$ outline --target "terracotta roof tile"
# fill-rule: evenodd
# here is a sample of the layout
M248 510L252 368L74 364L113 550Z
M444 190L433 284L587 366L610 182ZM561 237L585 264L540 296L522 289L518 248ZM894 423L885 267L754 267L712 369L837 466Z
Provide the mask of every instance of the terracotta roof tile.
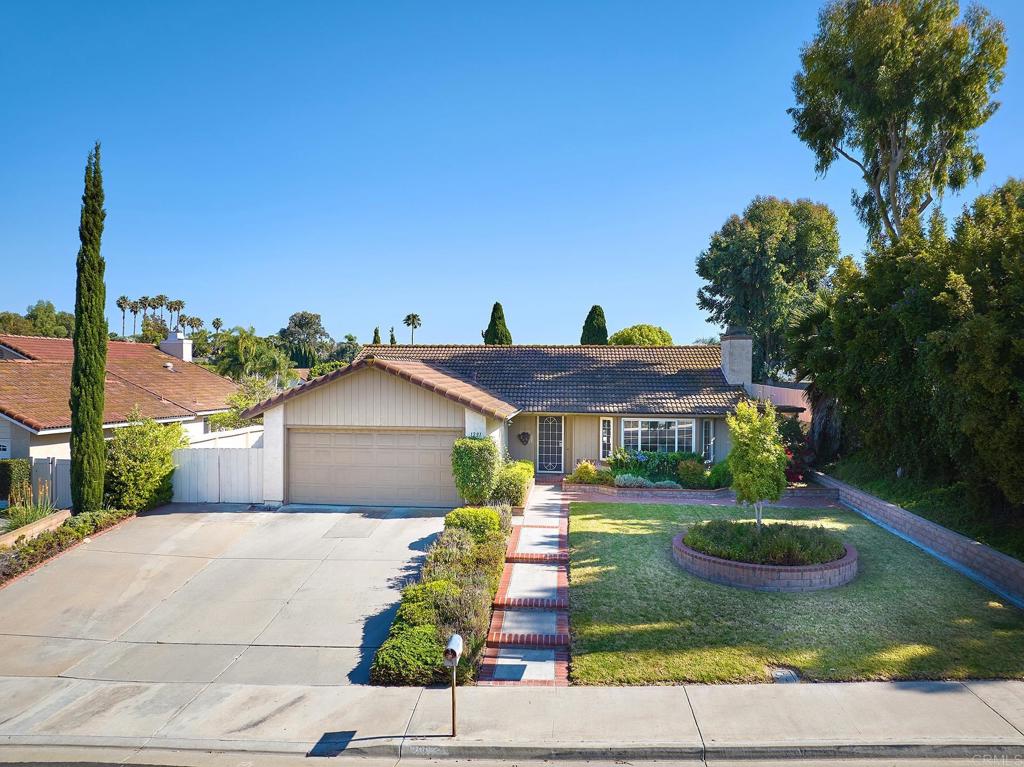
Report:
M127 382L150 391L157 399L164 399L193 412L203 412L228 409L227 398L238 389L234 383L194 363L185 362L163 352L149 344L128 342L108 341L107 370ZM0 344L16 351L31 360L55 362L72 362L73 348L71 339L63 339L7 335L0 335ZM164 367L169 363L172 369Z
M69 402L72 365L68 362L21 361L0 361L0 412L36 431L69 427L71 423ZM193 416L192 412L157 396L109 372L105 384L104 423L109 424L124 423L133 408L137 406L143 416L157 419L168 418L187 418Z

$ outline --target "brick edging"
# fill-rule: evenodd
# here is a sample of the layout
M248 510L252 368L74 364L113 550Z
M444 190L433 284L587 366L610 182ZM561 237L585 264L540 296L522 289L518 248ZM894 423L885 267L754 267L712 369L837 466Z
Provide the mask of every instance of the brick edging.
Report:
M681 568L694 575L713 582L736 587L765 591L794 593L816 591L845 585L856 577L858 569L858 553L855 547L844 543L844 556L832 562L812 565L795 565L791 566L747 563L715 557L696 550L686 545L683 540L686 530L673 537L672 548L673 558Z
M813 472L814 481L838 492L839 501L870 520L896 532L924 550L953 565L970 577L1012 601L1020 607L1024 607L1024 563L986 545L917 515L903 508L820 472Z
M661 488L629 488L604 485L562 482L563 491L581 497L591 495L616 497L625 500L636 500L653 503L674 502L684 502L695 503L712 502L718 504L724 502L735 502L735 494L730 488L720 488L712 490ZM786 500L818 500L832 502L838 501L838 491L826 488L794 487L785 489L777 505L783 505Z

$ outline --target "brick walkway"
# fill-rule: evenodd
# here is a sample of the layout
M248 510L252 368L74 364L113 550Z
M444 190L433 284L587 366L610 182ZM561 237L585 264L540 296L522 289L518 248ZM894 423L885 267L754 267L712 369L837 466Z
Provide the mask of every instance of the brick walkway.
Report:
M496 598L479 679L480 685L547 686L563 686L568 684L569 617L568 610L568 504L562 496L560 485L540 482L534 487L522 517L516 518L506 557L506 564Z

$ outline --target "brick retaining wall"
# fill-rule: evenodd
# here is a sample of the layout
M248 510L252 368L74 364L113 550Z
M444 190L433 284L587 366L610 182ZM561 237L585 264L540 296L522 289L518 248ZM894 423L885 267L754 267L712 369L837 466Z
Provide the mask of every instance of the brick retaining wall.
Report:
M883 500L820 472L814 472L814 479L822 485L837 490L839 501L868 517L896 530L924 548L928 549L966 569L981 580L991 583L1020 603L1024 603L1024 563L989 547L910 512L895 504Z
M730 488L721 488L712 490L659 488L621 488L607 485L577 484L563 481L563 491L570 494L571 500L578 501L590 500L596 498L603 501L605 496L621 502L702 504L719 505L735 503L735 494ZM838 499L838 492L833 489L821 487L796 487L786 489L778 503L772 505L783 507L791 506L833 505Z
M844 544L845 553L842 558L833 562L815 565L785 566L746 563L723 559L700 552L686 545L683 541L685 531L673 538L673 559L686 571L711 582L761 591L782 592L806 592L838 587L851 581L857 575L858 553L854 547Z

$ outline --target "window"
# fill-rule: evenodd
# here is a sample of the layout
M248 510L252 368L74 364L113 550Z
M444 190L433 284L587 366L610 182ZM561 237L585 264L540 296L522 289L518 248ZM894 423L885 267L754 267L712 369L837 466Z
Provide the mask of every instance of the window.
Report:
M600 450L599 459L603 461L610 458L613 450L613 423L611 418L601 418L600 423Z
M671 452L677 451L692 452L694 447L694 423L691 419L687 421L671 420L658 420L624 419L622 427L622 444L628 451Z
M702 423L702 454L705 461L714 461L714 421L710 419L705 419Z

